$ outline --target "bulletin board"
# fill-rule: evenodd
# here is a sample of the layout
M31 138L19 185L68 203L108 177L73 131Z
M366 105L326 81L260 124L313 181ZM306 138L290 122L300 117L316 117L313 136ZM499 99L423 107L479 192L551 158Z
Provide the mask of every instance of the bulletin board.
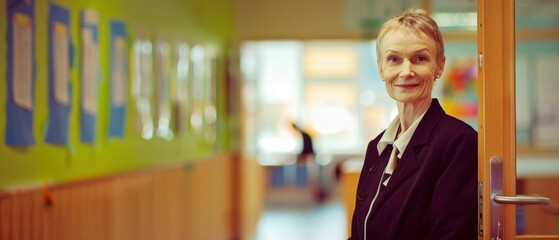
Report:
M233 16L227 0L210 1L200 0L162 0L154 7L153 2L130 0L97 0L83 1L61 0L54 1L42 0L0 0L0 32L6 34L14 26L11 13L16 9L24 14L17 18L22 27L31 27L30 49L27 53L28 85L24 86L31 95L21 95L25 101L20 115L25 117L25 138L12 141L7 137L9 133L7 112L11 111L9 102L13 99L11 87L6 80L10 64L7 55L9 48L8 36L0 38L0 70L2 81L0 88L0 174L0 192L26 186L68 182L175 163L188 163L215 153L216 145L222 145L219 149L227 149L227 141L212 142L187 130L182 131L171 139L156 138L146 139L134 131L134 124L137 116L132 93L134 70L132 61L124 75L126 92L119 101L122 106L122 129L115 136L110 132L111 110L111 70L114 66L111 47L111 29L118 27L119 41L123 44L126 58L133 60L133 43L136 38L134 29L141 25L146 31L146 37L154 43L156 31L164 31L174 40L177 35L184 46L192 46L194 42L212 46L218 56L223 56L233 31ZM68 54L67 58L61 59L67 76L60 78L49 77L55 67L49 67L53 60L49 56L52 51L52 33L65 34L67 45L59 44L57 48L63 55ZM51 96L61 107L64 125L49 116L54 113L48 102ZM58 85L59 95L52 95L48 88L57 85L51 79L64 82ZM216 104L217 116L221 116L223 99L218 94ZM60 128L49 131L49 126L63 127L64 135L59 134ZM221 131L219 139L227 139L227 131ZM60 27L56 33L49 30L54 24ZM222 80L223 70L218 70L218 81ZM212 22L200 19L211 14ZM149 101L154 101L154 94L148 94ZM83 52L92 57L84 60ZM84 70L89 77L84 80ZM224 84L214 84L216 88Z

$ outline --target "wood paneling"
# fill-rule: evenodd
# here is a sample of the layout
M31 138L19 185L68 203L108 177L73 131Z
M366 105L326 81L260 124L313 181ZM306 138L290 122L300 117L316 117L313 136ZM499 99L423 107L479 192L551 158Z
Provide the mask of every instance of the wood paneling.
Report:
M241 170L237 172L239 182L238 186L240 187L239 191L238 205L240 213L239 222L238 221L240 234L236 239L254 239L257 225L260 214L264 209L264 200L266 193L267 184L265 170L261 165L257 164L256 160L251 158L240 158L238 166Z
M355 206L357 187L359 180L360 172L352 171L353 172L344 171L342 177L342 186L343 200L346 211L347 227L347 232L348 236L351 236L351 228L353 213Z
M262 182L262 179L238 180L233 181L233 169L243 170L248 174L244 177L260 177L255 162L245 166L232 167L234 162L230 156L218 156L211 159L197 161L188 167L180 166L150 170L82 182L52 186L48 189L36 189L4 194L0 202L0 240L34 239L73 240L124 240L129 239L140 240L163 239L167 240L178 239L239 239L248 233L233 229L233 226L254 230L257 222L249 219L257 219L263 204L263 196L259 194L236 194L253 205L234 213L233 189L244 189L249 192L251 186L233 188L232 184L236 182L242 184ZM232 223L244 219L248 227ZM46 204L47 197L51 199L52 205Z
M526 205L522 206L524 209L524 216L523 221L525 234L555 235L559 233L559 191L557 191L557 186L559 186L559 178L555 177L530 177L518 180L521 182L522 190L517 194L531 194L536 193L548 197L552 201L552 205Z

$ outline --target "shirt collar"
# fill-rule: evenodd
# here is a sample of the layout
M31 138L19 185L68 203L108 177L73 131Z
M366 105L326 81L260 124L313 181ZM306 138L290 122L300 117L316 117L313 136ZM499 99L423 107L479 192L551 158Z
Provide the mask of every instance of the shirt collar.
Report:
M377 145L378 154L380 155L384 150L387 146L393 144L394 140L396 137L397 131L400 124L399 117L400 116L396 116L391 122L380 140Z
M426 109L412 124L405 132L401 133L400 138L396 139L397 132L400 125L399 116L396 116L389 125L382 137L378 143L377 148L379 155L383 152L386 147L393 144L399 151L398 158L401 158L418 125L427 111Z

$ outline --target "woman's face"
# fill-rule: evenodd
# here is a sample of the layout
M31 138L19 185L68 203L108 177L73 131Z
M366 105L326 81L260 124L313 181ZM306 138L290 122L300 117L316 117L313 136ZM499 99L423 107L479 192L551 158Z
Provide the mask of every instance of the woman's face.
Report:
M396 101L404 103L417 103L431 99L431 94L435 78L440 76L443 72L445 59L437 59L437 50L435 41L424 34L418 35L396 30L386 33L379 47L380 53L380 58L378 61L380 77L384 80L388 94Z

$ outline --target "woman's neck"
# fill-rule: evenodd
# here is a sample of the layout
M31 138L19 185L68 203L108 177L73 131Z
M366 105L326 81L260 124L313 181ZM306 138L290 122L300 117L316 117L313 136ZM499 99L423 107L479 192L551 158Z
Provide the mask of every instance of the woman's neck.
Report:
M413 123L417 119L430 107L432 101L433 100L430 98L416 102L411 103L407 103L397 102L397 104L399 115L401 131L402 133L406 131Z

